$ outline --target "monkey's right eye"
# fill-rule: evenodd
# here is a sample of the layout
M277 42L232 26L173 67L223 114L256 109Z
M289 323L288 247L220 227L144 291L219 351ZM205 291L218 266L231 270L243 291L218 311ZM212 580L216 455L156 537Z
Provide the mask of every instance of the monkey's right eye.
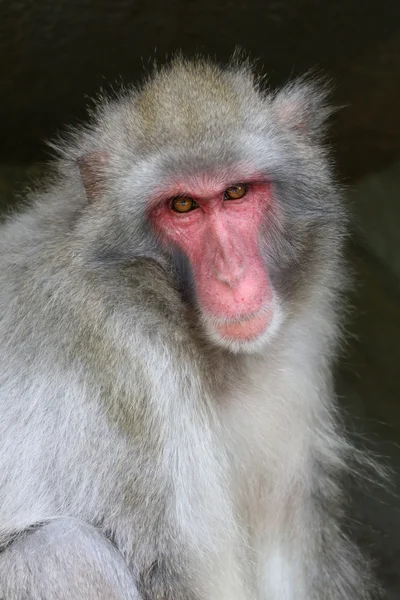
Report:
M177 197L172 200L171 207L175 212L181 213L185 213L190 211L198 207L196 203L192 198L188 197Z

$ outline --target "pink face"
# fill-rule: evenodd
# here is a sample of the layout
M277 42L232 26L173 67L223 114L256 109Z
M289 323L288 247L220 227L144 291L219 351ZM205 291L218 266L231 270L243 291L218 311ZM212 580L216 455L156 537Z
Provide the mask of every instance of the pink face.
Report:
M265 262L262 258L259 245L261 227L271 201L270 186L266 183L255 182L251 183L236 182L222 186L214 180L197 178L163 191L163 199L156 201L150 218L162 241L177 246L188 258L193 268L198 302L208 329L213 338L228 343L241 343L252 342L263 336L269 329L274 316L272 291Z

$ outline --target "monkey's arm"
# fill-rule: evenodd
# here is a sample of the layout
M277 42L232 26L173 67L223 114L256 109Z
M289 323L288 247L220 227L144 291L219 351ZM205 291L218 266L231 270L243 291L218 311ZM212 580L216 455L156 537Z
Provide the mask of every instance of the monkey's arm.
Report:
M122 556L104 536L89 525L85 525L73 519L58 519L29 532L25 532L4 550L0 555L0 600L136 600L140 598L133 579Z

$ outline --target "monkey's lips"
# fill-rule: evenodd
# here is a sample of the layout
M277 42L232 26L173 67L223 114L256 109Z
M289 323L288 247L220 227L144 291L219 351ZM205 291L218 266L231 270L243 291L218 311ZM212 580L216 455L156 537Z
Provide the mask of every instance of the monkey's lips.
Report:
M265 332L269 325L271 320L270 312L264 311L258 313L253 316L248 316L230 323L223 323L215 324L214 326L219 335L225 338L238 341L251 341L261 336Z

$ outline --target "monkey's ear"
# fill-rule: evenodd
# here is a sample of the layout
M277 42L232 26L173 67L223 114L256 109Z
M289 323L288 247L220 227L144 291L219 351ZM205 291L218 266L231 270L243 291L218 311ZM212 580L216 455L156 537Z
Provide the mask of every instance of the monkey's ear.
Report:
M286 86L275 94L273 101L277 112L278 118L285 127L298 133L313 138L319 138L324 135L327 125L327 120L338 109L329 105L328 100L331 93L331 83L327 80L319 80L312 79L306 76L298 79Z
M99 152L93 152L77 159L77 163L80 170L81 175L88 201L92 202L98 199L102 194L105 188L106 177L104 171L109 161L107 153L98 151Z

